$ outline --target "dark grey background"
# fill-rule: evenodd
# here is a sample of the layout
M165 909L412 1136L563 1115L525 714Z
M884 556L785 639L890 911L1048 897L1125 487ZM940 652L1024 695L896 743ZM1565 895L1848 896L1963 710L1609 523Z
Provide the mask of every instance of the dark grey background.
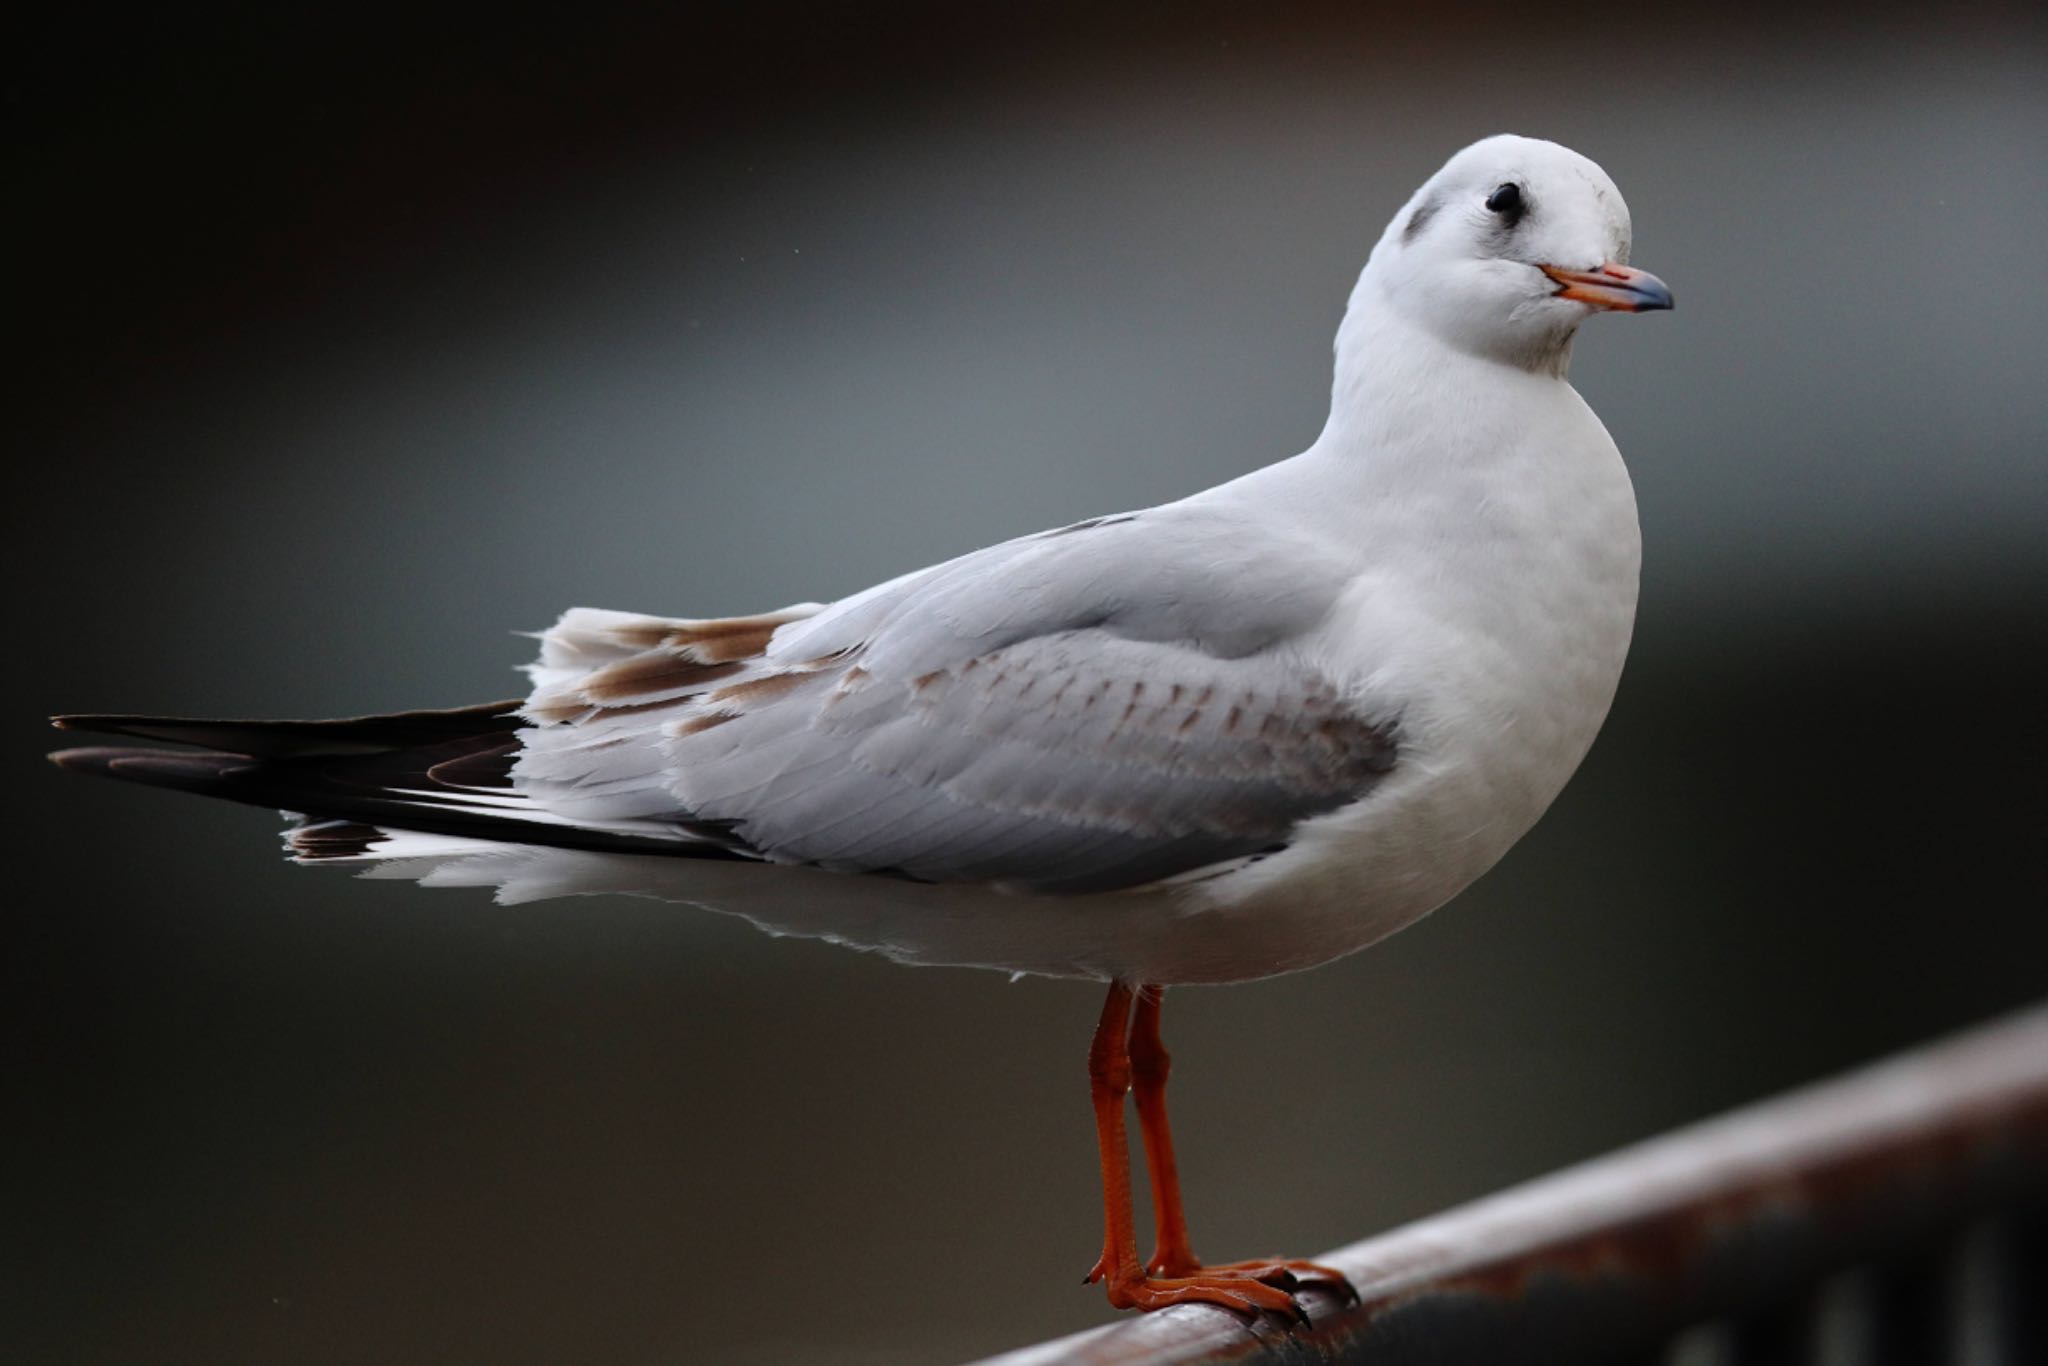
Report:
M1553 815L1477 890L1379 949L1309 975L1171 998L1178 1123L1198 1246L1214 1256L1316 1251L2039 997L2043 984L2043 609L2048 606L2048 37L2017 4L1823 20L1762 7L1660 17L1476 7L1137 7L996 18L901 6L521 20L313 15L54 20L10 47L10 698L13 807L5 1036L17 1056L0 1355L62 1362L942 1361L1042 1338L1107 1316L1079 1279L1100 1238L1082 1060L1097 989L895 966L664 905L596 899L497 909L480 893L361 883L281 864L267 814L63 778L39 765L51 710L330 714L509 695L531 630L572 602L707 615L830 596L994 538L1177 495L1302 447L1319 427L1341 300L1387 215L1457 146L1503 128L1558 138L1603 162L1632 203L1640 263L1677 290L1675 314L1593 321L1574 370L1636 472L1648 551L1638 648L1604 739Z

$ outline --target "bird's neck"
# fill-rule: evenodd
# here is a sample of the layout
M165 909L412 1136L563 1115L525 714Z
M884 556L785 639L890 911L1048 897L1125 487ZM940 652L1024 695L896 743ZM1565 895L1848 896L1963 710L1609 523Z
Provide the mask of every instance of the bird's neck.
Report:
M1403 433L1435 433L1438 439L1464 426L1492 426L1518 406L1543 407L1571 399L1565 372L1568 347L1553 365L1530 368L1459 347L1411 319L1384 297L1369 268L1359 281L1337 335L1330 412L1316 446L1329 453L1350 447L1401 448Z

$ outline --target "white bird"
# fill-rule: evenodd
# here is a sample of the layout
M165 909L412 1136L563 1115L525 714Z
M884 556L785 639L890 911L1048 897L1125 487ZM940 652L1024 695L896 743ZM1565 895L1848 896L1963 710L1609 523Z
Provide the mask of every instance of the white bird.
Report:
M1165 1115L1159 1000L1168 984L1244 980L1311 967L1363 948L1433 910L1490 868L1541 815L1585 755L1610 706L1632 631L1641 550L1632 488L1614 442L1565 377L1574 331L1594 311L1670 308L1663 282L1627 265L1631 224L1621 195L1597 164L1550 141L1498 135L1457 153L1394 217L1369 257L1339 331L1328 423L1305 452L1180 501L1027 536L911 573L841 601L739 618L675 619L576 608L543 635L527 698L462 709L321 722L207 722L131 716L59 717L58 725L187 743L198 750L88 748L53 755L60 765L302 812L286 839L296 858L443 885L493 885L502 900L609 891L663 896L744 915L772 932L823 937L907 960L1106 980L1111 985L1089 1060L1104 1183L1106 1243L1093 1272L1118 1307L1150 1308L1191 1300L1298 1315L1297 1281L1343 1281L1314 1264L1276 1260L1204 1267L1189 1248ZM1124 1140L1124 1095L1133 1088L1155 1194L1158 1251L1138 1260Z

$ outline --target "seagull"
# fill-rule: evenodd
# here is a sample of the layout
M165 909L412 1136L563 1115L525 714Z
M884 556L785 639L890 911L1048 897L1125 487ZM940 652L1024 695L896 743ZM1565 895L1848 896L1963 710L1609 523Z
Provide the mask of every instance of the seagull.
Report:
M1632 228L1622 196L1598 164L1554 142L1502 134L1460 150L1391 219L1357 281L1338 332L1329 419L1308 450L1193 496L1006 541L840 599L750 616L690 619L575 608L542 634L526 697L474 706L322 721L214 721L128 715L59 716L55 725L186 747L79 747L51 755L60 767L284 809L292 858L435 885L491 886L502 901L609 892L661 897L744 916L772 933L823 938L899 959L1107 982L1088 1062L1104 1202L1104 1246L1088 1275L1119 1309L1202 1303L1302 1320L1304 1285L1351 1293L1340 1273L1297 1258L1204 1264L1189 1241L1168 1119L1161 1011L1167 986L1257 979L1337 960L1416 921L1480 877L1540 818L1588 751L1613 699L1633 628L1641 553L1633 490L1614 441L1566 379L1573 336L1589 315L1671 308L1664 282L1627 264ZM1139 1258L1124 1121L1135 1108L1153 1197L1157 1247Z

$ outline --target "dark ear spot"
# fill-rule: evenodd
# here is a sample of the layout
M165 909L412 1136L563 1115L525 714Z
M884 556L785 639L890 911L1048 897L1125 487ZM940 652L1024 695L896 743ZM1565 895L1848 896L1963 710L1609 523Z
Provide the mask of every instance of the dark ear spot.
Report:
M1401 240L1405 244L1413 241L1440 209L1441 203L1440 199L1433 198L1423 202L1413 211L1403 229Z

